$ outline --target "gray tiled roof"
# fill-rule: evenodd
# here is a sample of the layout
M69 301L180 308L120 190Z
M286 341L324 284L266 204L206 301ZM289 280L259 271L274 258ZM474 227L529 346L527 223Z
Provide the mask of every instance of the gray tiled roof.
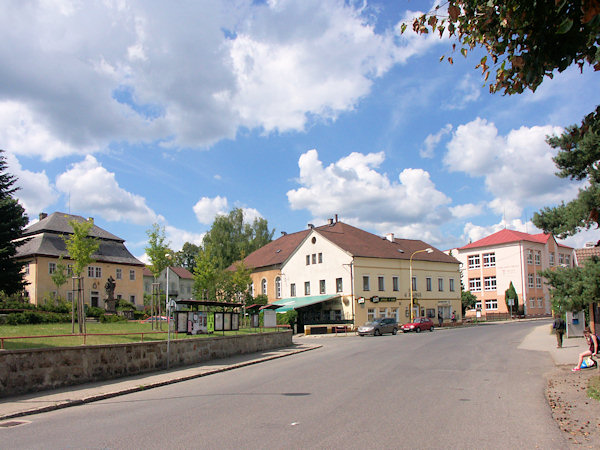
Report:
M55 213L26 229L24 235L28 238L22 245L17 248L17 258L24 258L36 256L64 257L68 260L68 254L63 236L72 234L72 229L68 222L71 220L84 221L84 217L68 215L61 213ZM140 266L145 266L142 262L135 258L126 248L122 239L94 225L89 235L98 240L99 248L92 256L95 261Z
M87 220L83 216L72 215L60 212L55 212L36 223L25 229L23 235L24 237L35 235L44 232L63 234L72 234L73 230L69 223L72 220L82 223ZM121 242L124 242L124 240L95 225L90 230L89 235L96 238L114 240Z

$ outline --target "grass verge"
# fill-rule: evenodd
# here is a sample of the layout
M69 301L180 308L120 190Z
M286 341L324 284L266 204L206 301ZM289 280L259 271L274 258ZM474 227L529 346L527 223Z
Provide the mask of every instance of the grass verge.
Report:
M596 376L591 378L588 384L588 396L598 401L600 401L600 376Z

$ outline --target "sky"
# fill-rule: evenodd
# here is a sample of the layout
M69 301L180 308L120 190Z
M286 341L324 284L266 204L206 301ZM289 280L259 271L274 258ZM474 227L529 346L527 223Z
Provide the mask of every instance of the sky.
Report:
M33 222L42 213L63 212L94 218L97 225L126 240L126 247L144 262L149 230L154 222L162 226L174 252L186 242L199 244L216 216L242 207L249 222L261 216L276 233L304 230L308 224L322 225L337 214L341 221L377 234L422 240L442 250L465 245L504 228L538 234L530 219L537 210L574 198L583 183L558 178L552 158L556 153L544 139L579 121L600 102L598 78L590 67L571 68L544 81L535 93L509 96L491 94L476 66L484 53L475 50L466 57L452 50L452 39L400 31L401 24L434 7L433 1L242 0L144 1L108 0L5 0L0 5L0 148L4 150L9 172L18 178L16 195ZM562 242L576 248L600 239L600 231L591 229ZM441 56L452 56L454 64L439 60Z

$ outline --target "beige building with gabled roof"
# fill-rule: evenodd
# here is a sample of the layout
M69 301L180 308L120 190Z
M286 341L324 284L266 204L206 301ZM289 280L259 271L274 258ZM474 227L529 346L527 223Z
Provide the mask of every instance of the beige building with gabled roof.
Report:
M69 273L73 264L67 252L65 238L73 232L70 221L84 222L86 219L80 216L56 212L50 215L41 214L38 222L26 228L23 234L24 242L18 249L16 257L25 261L25 279L29 283L26 290L31 303L40 305L45 299L51 299L58 296L69 301L73 299L71 272L66 284L57 289L50 276L56 271L58 259L61 255ZM143 307L143 272L144 264L133 256L124 245L124 240L95 225L90 229L89 236L98 240L99 248L92 256L95 261L88 266L83 276L84 302L92 306L105 307L105 285L109 277L113 278L116 284L114 293L115 297L129 301L139 308Z
M331 219L327 225L307 229L300 232L283 236L248 256L244 261L247 266L253 269L254 295L266 292L270 303L283 305L278 311L296 309L299 313L299 325L338 324L350 324L355 326L378 317L395 317L400 324L410 321L410 267L412 263L413 316L427 316L435 319L439 313L448 321L453 312L460 321L460 287L459 261L420 240L397 239L391 234L381 237L339 221ZM431 253L424 252L429 248L433 249Z

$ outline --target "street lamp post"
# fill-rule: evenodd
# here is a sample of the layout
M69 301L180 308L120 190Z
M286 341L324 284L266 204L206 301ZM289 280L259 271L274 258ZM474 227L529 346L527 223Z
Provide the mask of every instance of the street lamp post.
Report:
M409 268L409 273L410 281L409 279L410 293L410 320L411 324L414 320L413 303L413 285L412 266L412 262L414 255L421 252L432 253L434 249L430 248L418 250L412 253L410 257Z
M167 343L167 369L171 368L170 367L170 345L171 315L171 311L169 299L169 280L170 262L167 267L166 278L166 297L165 308L167 315L168 338ZM170 261L171 254L166 254L165 257Z

